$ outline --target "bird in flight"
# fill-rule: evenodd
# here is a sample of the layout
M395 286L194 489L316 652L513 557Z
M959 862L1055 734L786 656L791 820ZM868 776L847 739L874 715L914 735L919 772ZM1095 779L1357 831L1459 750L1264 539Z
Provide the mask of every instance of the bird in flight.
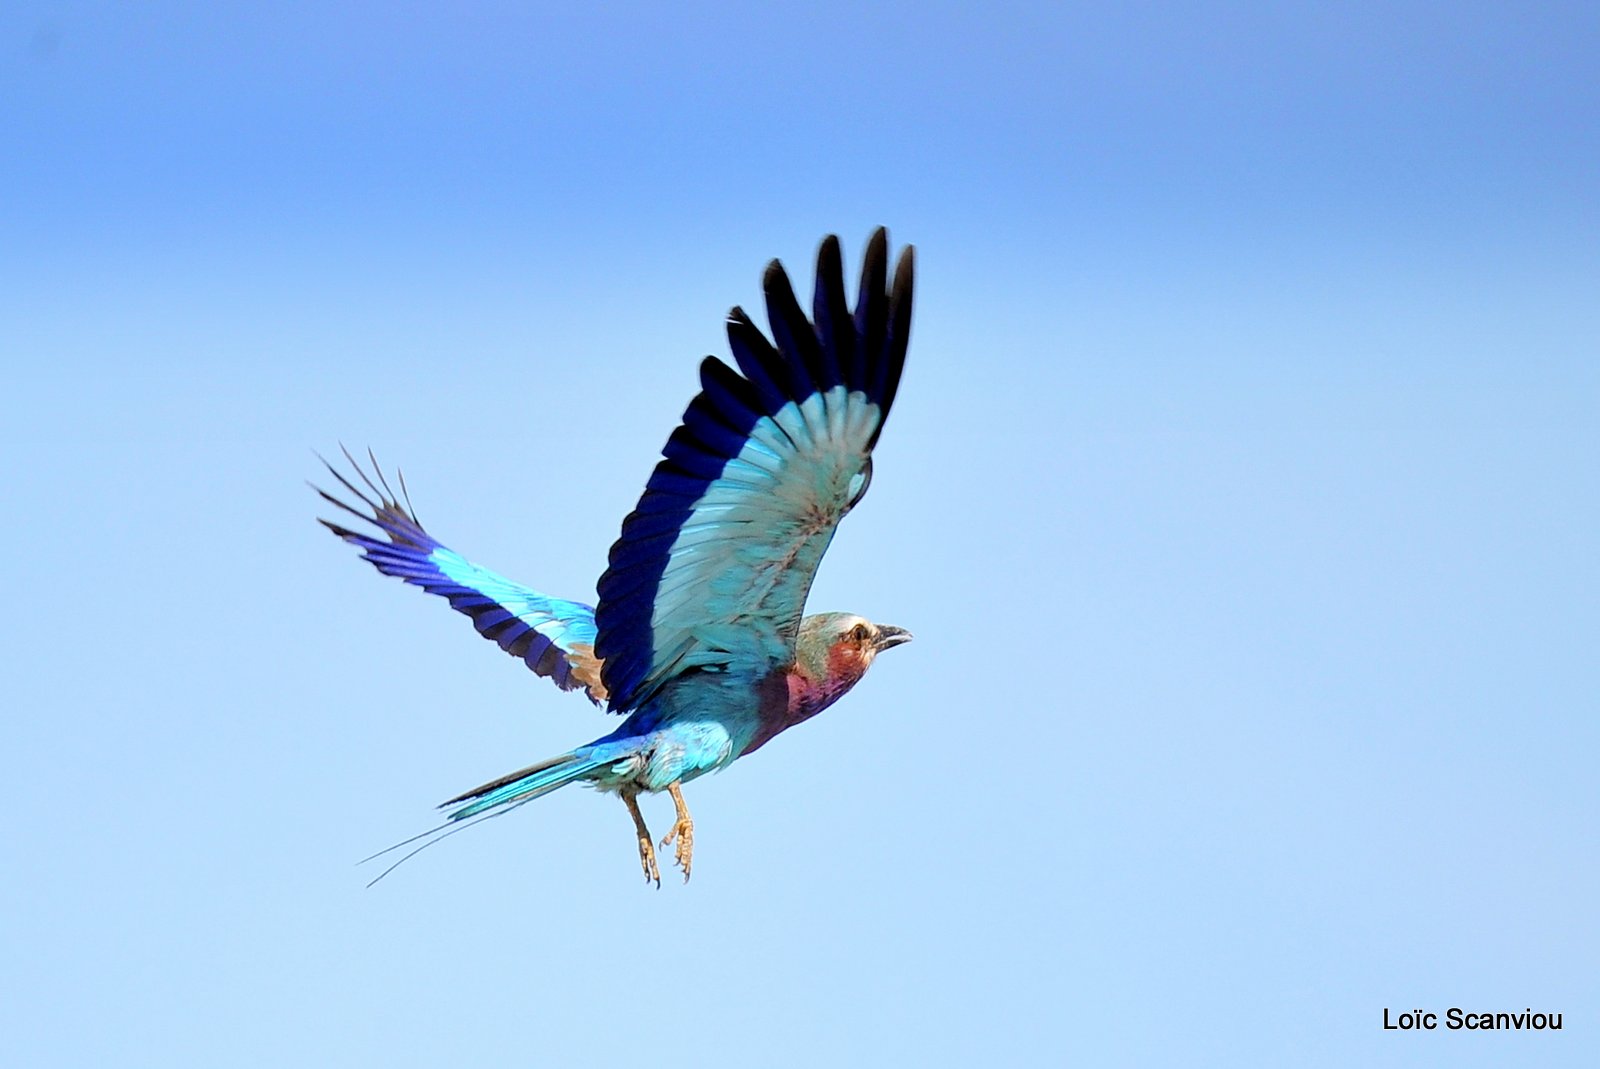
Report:
M617 729L583 746L500 777L448 800L446 823L393 849L424 839L423 845L576 782L619 795L632 818L644 878L661 886L655 847L638 805L638 795L666 791L675 803L676 821L664 840L688 881L696 832L681 787L709 771L719 770L828 707L859 682L880 652L911 640L909 631L841 611L802 615L817 567L840 521L865 495L872 477L872 451L897 392L907 348L913 289L913 248L905 247L889 284L887 232L881 228L869 238L854 309L847 304L839 241L830 235L819 249L811 320L806 319L782 264L772 261L762 281L772 340L735 306L725 324L737 371L713 356L701 362L700 384L610 552L595 606L548 596L472 563L431 536L418 522L402 478L397 496L372 457L371 476L345 451L353 476L328 468L356 504L317 488L324 500L376 529L376 535L320 520L378 570L445 598L485 636L564 690L576 690L625 718Z

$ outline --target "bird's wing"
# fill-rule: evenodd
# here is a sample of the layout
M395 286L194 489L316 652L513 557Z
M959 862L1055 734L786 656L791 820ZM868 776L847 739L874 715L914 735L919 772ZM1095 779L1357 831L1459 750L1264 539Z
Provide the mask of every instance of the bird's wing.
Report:
M374 537L326 520L319 520L336 535L361 549L365 559L380 571L448 599L451 606L471 618L478 632L527 664L538 675L551 678L563 691L583 688L597 705L608 697L594 650L596 634L594 611L589 605L546 596L469 562L430 536L416 519L402 480L403 506L373 461L376 483L346 451L345 455L371 497L330 464L329 472L371 512L364 512L317 487L317 492L329 503L378 528L386 538Z
M871 453L898 387L907 347L913 280L913 249L906 247L896 268L892 291L886 291L887 237L881 229L870 240L854 312L846 303L838 240L827 238L819 250L812 324L802 312L785 271L775 260L766 271L763 288L775 346L735 307L726 326L739 373L711 356L700 365L702 390L690 403L633 513L626 518L599 585L597 652L612 711L636 708L667 681L689 670L763 672L792 660L797 629L813 576L840 520L864 495L871 477Z

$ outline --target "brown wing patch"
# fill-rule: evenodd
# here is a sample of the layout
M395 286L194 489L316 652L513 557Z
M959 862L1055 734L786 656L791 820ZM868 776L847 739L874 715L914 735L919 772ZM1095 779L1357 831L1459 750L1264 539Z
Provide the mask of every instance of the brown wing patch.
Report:
M607 700L608 692L602 680L602 660L596 656L592 645L584 643L574 643L567 655L572 677L584 685L591 699L598 704Z

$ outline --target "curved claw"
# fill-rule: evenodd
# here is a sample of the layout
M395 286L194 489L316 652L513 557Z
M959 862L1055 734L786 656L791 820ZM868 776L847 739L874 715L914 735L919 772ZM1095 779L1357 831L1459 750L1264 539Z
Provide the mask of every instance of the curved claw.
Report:
M657 862L650 838L642 835L638 840L641 864L647 884L653 881L658 890L661 883Z
M675 861L683 871L684 882L687 883L691 875L694 838L694 824L682 795L679 784L675 782L669 786L669 791L674 801L677 812L676 822L672 830L662 839L660 844L663 848L676 842Z
M637 803L637 791L623 791L622 797L635 824L640 862L647 884L653 880L658 890L661 882L651 834L646 825Z

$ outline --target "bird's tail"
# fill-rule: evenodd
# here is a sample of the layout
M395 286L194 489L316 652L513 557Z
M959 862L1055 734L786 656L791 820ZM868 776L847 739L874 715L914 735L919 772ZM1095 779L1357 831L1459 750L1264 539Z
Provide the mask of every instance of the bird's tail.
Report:
M607 763L607 759L597 757L585 748L516 771L466 792L442 804L440 808L448 810L448 820L458 822L496 810L530 801L576 781L584 779Z
M612 753L597 753L589 746L573 752L535 764L464 793L442 804L441 808L449 810L445 822L420 834L363 859L363 864L408 847L413 847L372 880L369 887L381 880L401 864L422 850L478 822L471 818L488 819L501 815L522 804L586 777L617 759Z

